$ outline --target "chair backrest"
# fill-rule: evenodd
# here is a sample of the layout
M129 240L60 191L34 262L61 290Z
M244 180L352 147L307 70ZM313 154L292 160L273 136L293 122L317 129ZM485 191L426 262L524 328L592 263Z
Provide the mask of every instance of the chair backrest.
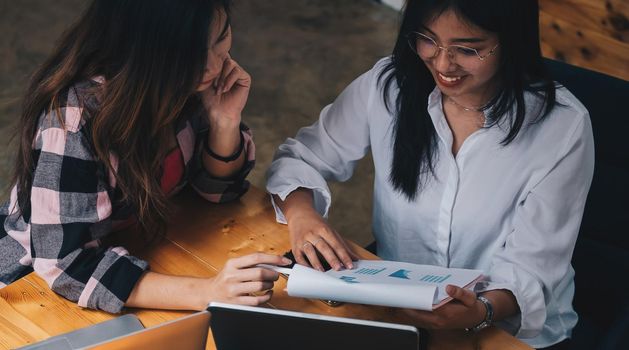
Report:
M607 342L622 341L623 334L629 334L627 329L628 309L627 290L629 271L629 82L553 60L546 60L546 64L554 79L571 91L585 106L589 111L592 123L595 146L595 171L585 210L577 244L572 261L576 273L575 280L576 288L574 305L580 317L579 324L575 330L574 339L581 338L586 326L588 339L598 339L595 348Z

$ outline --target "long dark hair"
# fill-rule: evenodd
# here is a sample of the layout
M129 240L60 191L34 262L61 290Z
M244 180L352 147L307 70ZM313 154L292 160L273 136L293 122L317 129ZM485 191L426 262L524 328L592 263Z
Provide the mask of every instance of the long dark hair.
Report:
M22 214L30 212L30 199L35 163L32 146L40 114L58 110L64 95L73 84L98 76L104 77L105 83L99 91L99 107L90 112L90 127L87 131L97 160L103 162L111 173L116 174L116 183L122 194L121 200L130 205L136 210L139 222L146 232L161 233L167 212L167 199L155 174L160 174L163 157L173 132L172 124L192 99L205 69L211 24L220 9L224 9L229 19L229 0L94 0L81 17L62 37L52 54L33 76L25 97L16 135L20 139L12 183L17 184L18 202ZM118 158L117 170L110 160L111 153Z
M408 34L420 28L448 10L454 11L457 15L482 29L497 34L501 52L498 73L499 92L484 108L489 111L487 119L491 125L507 121L509 132L500 144L507 145L515 139L523 126L526 111L524 97L525 91L532 91L543 100L536 120L542 120L555 107L555 86L544 66L539 42L538 15L538 0L519 0L515 1L495 0L407 0L399 33L390 61L379 75L379 82L384 81L383 98L387 109L395 115L393 158L389 180L395 189L403 193L409 200L413 200L421 190L428 175L434 172L437 142L436 132L427 109L429 95L435 87L434 79L425 65L409 47L407 43ZM388 97L388 92L394 83L399 90L394 107ZM505 120L513 110L513 117Z

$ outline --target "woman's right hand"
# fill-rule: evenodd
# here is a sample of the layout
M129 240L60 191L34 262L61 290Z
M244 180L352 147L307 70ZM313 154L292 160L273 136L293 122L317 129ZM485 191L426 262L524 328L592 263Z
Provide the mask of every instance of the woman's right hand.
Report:
M349 269L353 268L352 260L358 260L357 256L338 233L328 225L326 221L312 207L308 208L306 207L294 212L288 220L288 224L291 246L293 254L297 263L307 266L311 266L320 271L325 271L317 255L318 250L328 263L333 269L338 271L344 267Z
M226 262L224 268L220 271L218 275L208 281L210 282L209 289L210 300L235 304L248 305L255 306L269 301L272 295L272 290L274 283L279 277L279 273L266 268L256 267L257 264L265 264L283 266L291 263L290 259L275 255L271 255L263 253L255 253L248 255L231 259Z

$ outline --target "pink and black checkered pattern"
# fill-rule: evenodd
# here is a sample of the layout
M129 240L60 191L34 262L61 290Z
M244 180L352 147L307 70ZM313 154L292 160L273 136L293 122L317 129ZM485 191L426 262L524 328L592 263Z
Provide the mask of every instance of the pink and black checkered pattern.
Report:
M103 247L100 240L120 223L127 221L133 216L132 210L116 199L120 196L113 174L109 173L103 163L95 158L89 136L90 120L87 112L80 106L89 106L91 111L98 106L90 91L98 88L99 80L75 84L63 98L59 116L56 111L42 114L33 145L33 153L36 164L31 195L31 211L19 214L16 187L12 190L10 198L0 209L0 221L5 224L0 230L0 289L33 270L46 281L52 290L81 306L115 313L120 311L138 279L148 267L146 262L132 256L122 247ZM207 120L201 113L192 113L188 119L182 118L177 127L177 140L185 165L184 176L173 192L178 192L188 181L196 191L211 202L223 202L238 198L250 187L245 178L255 163L255 149L249 129L243 124L241 128L246 141L247 161L241 172L229 180L212 178L202 166L202 144L207 138ZM115 167L117 160L113 154L110 159Z

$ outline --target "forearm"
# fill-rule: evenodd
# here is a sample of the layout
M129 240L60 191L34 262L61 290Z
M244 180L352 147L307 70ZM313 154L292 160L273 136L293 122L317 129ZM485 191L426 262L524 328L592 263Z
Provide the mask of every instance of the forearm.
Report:
M234 126L212 125L208 134L207 145L214 153L220 156L227 157L235 153L239 149L241 140L241 133L239 125ZM213 157L206 152L203 152L203 164L205 169L211 176L219 178L228 178L241 170L245 162L246 154L244 149L236 160L228 162L224 162Z
M209 302L214 301L254 306L268 301L272 295L273 284L279 277L279 273L273 270L257 267L258 264L268 264L282 266L289 264L291 260L275 255L256 253L228 260L222 270L215 276L211 278L201 278L172 276L151 272L147 272L141 277L132 291L125 305L129 307L187 310L204 310Z
M199 278L167 275L148 271L139 279L131 293L125 305L129 307L178 310L204 310L211 298L212 297L203 292L209 291L208 285L213 280Z
M510 291L502 289L494 290L481 293L481 295L488 299L492 305L494 314L493 319L495 321L499 321L504 319L515 315L520 312L519 307L516 300L514 295Z
M274 201L282 211L286 219L286 220L290 222L291 218L297 215L305 210L307 211L314 210L313 201L314 196L311 189L303 188L298 188L289 194L283 202L278 195L273 195Z

